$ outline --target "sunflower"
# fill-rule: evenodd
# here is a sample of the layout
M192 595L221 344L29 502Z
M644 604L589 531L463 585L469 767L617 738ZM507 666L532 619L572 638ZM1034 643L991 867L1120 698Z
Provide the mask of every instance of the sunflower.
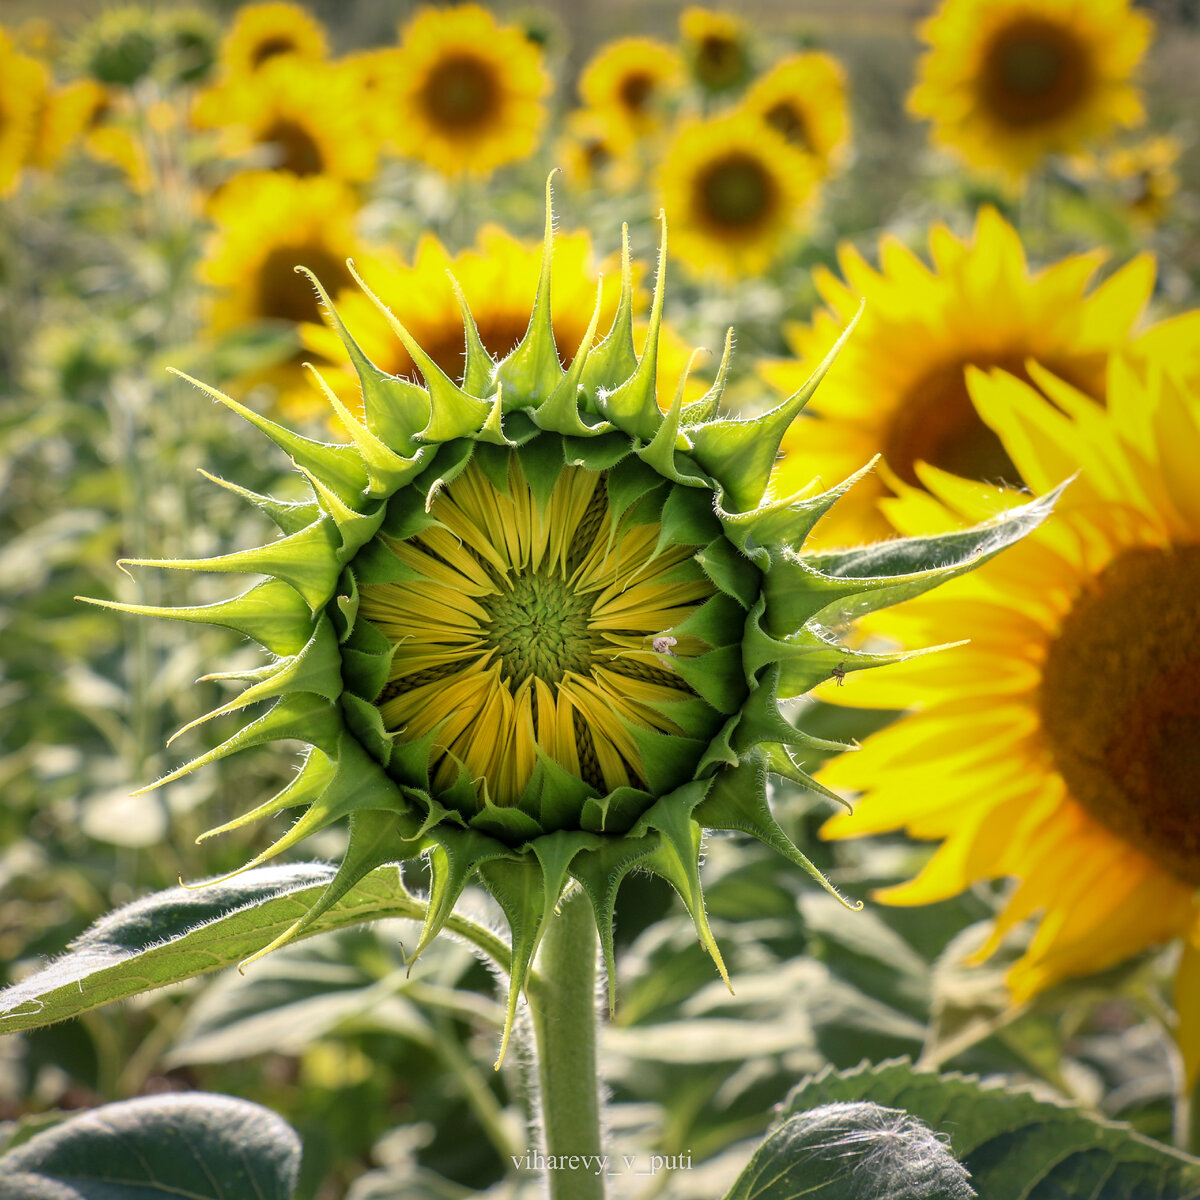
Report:
M683 63L678 53L666 43L643 37L629 37L609 42L587 62L579 79L579 91L585 106L606 115L634 135L643 136L663 128L670 103L678 93L683 79Z
M714 94L739 89L749 79L752 69L747 25L742 19L732 14L691 6L682 11L679 21L680 36L693 77L705 91Z
M756 274L769 267L789 234L812 206L818 192L816 175L808 157L788 144L781 134L764 127L756 116L744 111L711 120L686 122L675 134L661 166L658 180L662 206L672 217L675 229L673 247L680 260L698 275L714 269L733 277Z
M198 96L191 116L198 127L220 130L222 149L229 157L253 156L258 165L301 176L325 175L355 183L370 178L375 168L378 145L372 124L364 115L361 99L349 76L331 65L304 61L291 56L279 56L264 63L254 75L217 85Z
M223 73L232 78L242 78L253 75L266 63L281 57L292 57L302 62L319 63L327 57L326 35L320 23L300 5L282 2L249 4L239 9L220 46L219 61Z
M399 149L449 176L486 176L498 167L528 158L535 150L546 116L545 97L551 87L539 50L517 26L499 25L492 14L475 3L448 9L422 8L403 30L396 82L394 119Z
M350 189L339 181L324 177L301 178L278 172L254 172L237 176L214 197L209 210L216 227L199 270L200 278L215 290L209 317L210 333L217 335L266 321L288 329L320 319L316 293L306 278L295 271L297 264L314 264L335 288L351 280L345 261L360 250L354 227L358 202ZM301 375L298 354L268 375L271 380L285 389Z
M1114 186L1123 208L1137 220L1151 225L1159 223L1168 213L1180 183L1177 166L1183 148L1175 137L1160 135L1109 151L1101 157L1099 166L1104 178Z
M372 130L379 147L395 147L397 131L394 113L396 92L403 69L403 56L398 46L384 46L344 56L337 61L336 67L355 96L354 105L360 120Z
M502 359L524 336L541 268L542 243L523 242L495 225L480 229L474 246L453 256L432 233L419 239L411 264L390 251L374 251L359 264L363 279L405 326L440 369L455 381L463 378L466 344L462 309L454 288L456 282L472 313L480 341L489 354ZM599 278L588 232L559 233L555 245L551 316L557 346L578 347L587 329ZM379 309L356 287L346 286L335 291L336 303L350 331L372 360L390 375L421 377L416 363ZM301 331L306 348L337 367L330 370L320 364L331 385L343 395L353 394L356 376L340 336L320 322L314 306L310 320ZM619 301L619 281L611 271L602 295L602 320L610 321Z
M7 34L0 28L0 197L10 194L16 190L21 178L22 170L33 150L38 127L39 112L49 84L46 68L36 60L15 50Z
M823 176L844 166L849 146L850 119L847 101L845 71L836 59L822 51L790 55L757 80L746 94L744 105L785 137L787 141L813 158Z
M566 115L563 134L555 146L555 161L560 164L567 181L577 187L597 189L609 193L626 191L635 185L640 174L632 139L626 127L607 113L590 109L576 109Z
M1048 154L1077 152L1118 126L1131 127L1143 121L1142 95L1132 82L1155 28L1150 17L1130 11L1129 0L944 0L937 13L921 26L921 35L929 47L919 66L919 79L908 99L909 113L933 121L933 142L956 151L970 165L1019 179Z
M981 209L971 241L960 241L941 225L929 237L932 270L893 237L881 240L879 272L847 244L838 253L844 282L823 270L815 278L826 308L817 311L810 325L789 327L787 334L797 360L763 365L762 374L776 389L789 394L828 350L865 300L862 318L810 410L815 419L799 423L788 436L781 478L785 487L797 486L818 474L831 478L845 464L881 451L889 473L913 484L919 460L977 479L1019 481L1011 458L972 408L964 381L964 367L1000 367L1027 379L1025 364L1031 358L1094 398L1104 397L1106 355L1126 345L1153 288L1153 260L1140 256L1090 292L1089 286L1104 257L1100 251L1071 257L1031 274L1017 233L992 208ZM817 535L826 544L850 544L888 532L875 504L889 490L883 476L864 478Z
M943 641L969 636L971 643L896 669L879 682L855 679L828 695L836 703L918 709L823 770L825 784L866 793L852 815L837 815L824 828L829 837L846 837L899 828L943 843L918 878L883 893L892 904L923 904L953 895L978 880L1015 875L1020 881L985 948L985 957L1017 922L1040 912L1042 920L1028 950L1007 976L1016 1003L1065 978L1101 969L1172 937L1186 939L1177 985L1180 1037L1192 1080L1200 1068L1200 833L1195 810L1200 734L1200 489L1200 394L1184 389L1155 362L1136 370L1119 357L1110 368L1108 410L1037 366L1030 369L1044 394L1006 372L970 372L972 401L1027 480L1035 487L1078 471L1055 520L1006 557L940 592L938 600L914 600L871 625L872 631L901 640L934 631ZM895 528L906 533L954 528L1014 505L1020 496L922 466L923 491L903 485L886 509ZM933 770L941 786L923 790L910 785Z
M106 110L106 92L101 85L90 79L80 79L59 87L48 88L42 95L38 109L35 133L28 155L30 165L48 171L59 162L67 151L85 132L96 128L99 114Z

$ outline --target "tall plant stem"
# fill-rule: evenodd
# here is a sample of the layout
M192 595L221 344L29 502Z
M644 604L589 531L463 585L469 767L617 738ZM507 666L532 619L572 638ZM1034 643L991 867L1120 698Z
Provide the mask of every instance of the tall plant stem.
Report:
M597 936L590 904L584 892L576 891L563 899L560 913L549 923L540 950L537 973L530 983L530 1005L534 1026L545 1155L555 1159L555 1169L548 1170L550 1200L604 1200L604 1174L598 1165L602 1156L599 1088L596 1053L597 1008L596 1004ZM583 1164L573 1169L561 1165L573 1155Z

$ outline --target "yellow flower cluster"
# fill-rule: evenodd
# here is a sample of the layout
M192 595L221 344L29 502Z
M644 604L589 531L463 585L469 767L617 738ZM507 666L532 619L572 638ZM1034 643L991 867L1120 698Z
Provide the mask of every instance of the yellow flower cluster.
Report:
M678 45L643 37L623 38L603 46L585 66L578 85L583 106L570 114L561 152L570 179L583 186L611 188L630 185L653 163L659 201L672 217L673 251L692 274L742 277L768 270L786 247L789 235L806 226L818 202L821 182L847 165L850 129L845 73L835 58L818 51L790 54L756 77L756 51L747 22L729 14L691 6L680 14Z

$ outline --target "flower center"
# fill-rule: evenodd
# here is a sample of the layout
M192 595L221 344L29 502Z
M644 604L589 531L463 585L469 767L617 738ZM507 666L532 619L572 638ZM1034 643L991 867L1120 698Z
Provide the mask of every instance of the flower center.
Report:
M770 211L775 199L774 183L760 161L748 154L738 151L729 154L708 166L697 179L697 200L706 219L726 232L739 232L756 227Z
M256 69L272 58L291 53L296 51L297 47L292 39L283 35L277 35L263 40L254 50L251 56L251 65Z
M320 147L308 130L296 122L285 118L279 118L259 137L259 142L274 144L278 150L278 161L274 164L277 169L288 171L301 177L321 173L325 166L325 157Z
M696 74L705 86L716 90L732 86L740 81L745 71L745 60L740 42L732 38L716 35L706 35L699 43L696 62Z
M965 380L965 369L969 364L985 369L999 368L1032 385L1022 354L984 359L981 355L968 362L956 361L936 365L908 388L894 410L884 436L882 449L885 461L896 474L910 484L920 484L914 468L917 462L926 462L947 471L968 478L1021 485L1020 474L995 433L977 416ZM1097 384L1086 364L1075 363L1069 366L1047 361L1046 368L1088 394L1097 395Z
M304 264L330 287L349 286L351 279L344 263L322 245L283 245L274 247L265 254L258 272L256 316L260 319L275 319L297 323L321 321L321 317L316 293L309 280L295 271L296 264Z
M1104 569L1067 615L1046 659L1040 696L1041 716L1052 755L1074 798L1100 823L1188 884L1200 885L1200 607L1200 545L1164 549L1140 547L1123 552Z
M409 574L407 581L363 586L359 611L393 646L387 683L376 701L386 729L404 732L406 742L431 737L430 769L436 788L453 790L464 768L497 805L519 805L542 754L603 795L621 787L646 788L641 738L711 738L708 710L671 666L706 649L697 638L670 633L716 590L693 558L698 546L658 546L660 527L646 512L614 519L604 474L564 467L548 496L536 499L516 454L499 476L472 463L439 493L429 513L435 523L403 541L383 539Z
M564 579L549 572L540 571L515 575L506 580L503 590L481 602L489 618L485 627L484 642L499 653L503 671L517 687L534 675L548 683L557 683L568 670L581 674L586 671L598 639L588 630L593 598L576 592Z
M458 131L482 124L495 107L497 94L496 81L485 63L473 56L464 54L447 58L432 69L423 89L423 99L427 110L438 125Z
M630 71L621 81L618 92L622 105L629 111L635 114L641 114L649 105L655 89L655 79L648 73L637 71Z
M998 34L986 52L982 74L983 95L988 107L1003 121L1017 125L1034 125L1052 121L1076 108L1089 88L1091 69L1085 48L1070 30L1055 22L1029 17L1015 22Z
M764 117L766 123L780 132L788 142L810 151L814 148L809 134L806 117L803 111L789 100L781 100L766 111Z

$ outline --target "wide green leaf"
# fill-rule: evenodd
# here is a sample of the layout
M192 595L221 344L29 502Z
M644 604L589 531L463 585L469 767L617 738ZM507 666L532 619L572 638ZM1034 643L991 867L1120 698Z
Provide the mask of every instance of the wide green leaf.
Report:
M905 1112L863 1102L829 1104L789 1117L768 1135L728 1194L726 1200L963 1200L975 1197L966 1172L929 1128Z
M948 1137L953 1154L966 1166L982 1200L1095 1200L1110 1197L1126 1200L1190 1200L1200 1196L1200 1160L1163 1146L1120 1124L1091 1118L1065 1102L1038 1098L1029 1092L957 1074L942 1075L916 1070L907 1060L900 1060L873 1066L867 1064L842 1072L827 1070L802 1082L788 1095L783 1111L790 1115L832 1103L866 1100L903 1109Z
M131 996L238 963L263 947L307 912L334 876L335 867L319 863L264 867L246 872L231 880L197 889L179 887L146 896L102 918L73 943L62 957L0 994L0 1034L41 1027ZM387 917L423 918L424 904L403 890L398 866L391 864L377 868L304 932L308 935Z
M150 1096L107 1105L71 1118L0 1157L0 1200L223 1200L292 1200L302 1157L299 1137L280 1117L259 1105L219 1095L194 1093Z

